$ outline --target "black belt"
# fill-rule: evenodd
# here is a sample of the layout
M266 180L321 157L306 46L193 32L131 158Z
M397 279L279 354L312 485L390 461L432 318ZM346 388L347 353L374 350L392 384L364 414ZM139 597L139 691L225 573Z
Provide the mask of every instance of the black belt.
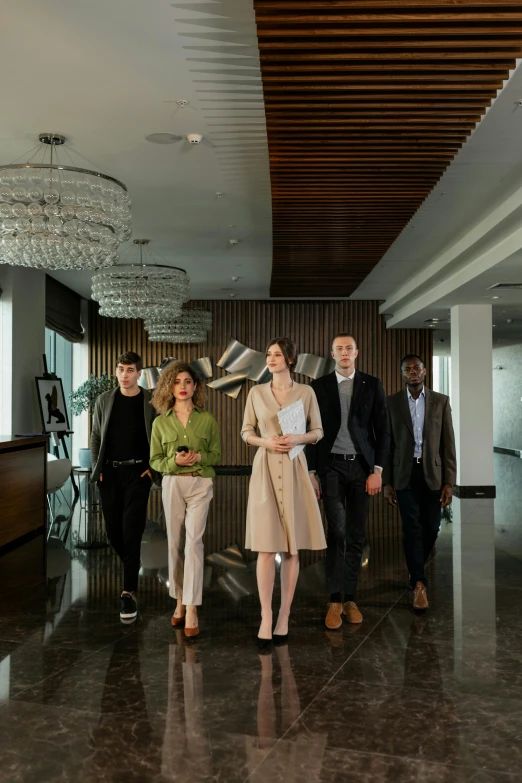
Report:
M340 461L354 461L358 455L356 454L339 454L333 453L329 455L332 459Z
M131 466L145 463L145 460L139 459L133 459L129 460L120 461L110 460L106 460L106 464L114 467Z
M416 465L422 465L422 457L414 457L413 460L413 464Z

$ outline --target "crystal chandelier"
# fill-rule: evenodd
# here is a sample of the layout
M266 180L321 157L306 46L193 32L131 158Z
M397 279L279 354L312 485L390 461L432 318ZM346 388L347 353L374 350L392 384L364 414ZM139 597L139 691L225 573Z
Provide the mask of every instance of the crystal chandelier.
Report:
M119 264L107 269L100 270L92 276L92 299L99 302L99 313L104 316L122 318L173 318L181 316L183 303L189 299L189 278L185 270L172 266L154 263L145 264L143 254L150 240L144 239L135 239L133 244L139 247L139 264Z
M45 134L39 136L40 145L26 163L0 166L0 263L47 269L93 269L110 266L117 261L119 244L131 237L130 199L124 184L106 174L66 164L59 158L58 149L66 142L62 134ZM65 152L72 163L71 151L64 147ZM32 162L40 156L42 162ZM45 160L49 152L49 163Z
M180 318L163 319L159 318L150 318L145 320L144 326L148 334L149 341L156 342L179 343L199 343L207 341L207 333L212 329L212 313L206 310L193 308L184 310Z

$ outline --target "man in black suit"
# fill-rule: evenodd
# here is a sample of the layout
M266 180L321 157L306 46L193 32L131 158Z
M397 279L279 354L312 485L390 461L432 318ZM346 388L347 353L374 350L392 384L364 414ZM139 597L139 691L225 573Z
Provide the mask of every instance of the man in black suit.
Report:
M426 368L421 358L411 353L401 360L401 375L406 385L405 389L388 397L388 405L391 428L391 450L383 472L384 495L391 506L399 505L403 529L403 545L413 591L413 604L415 609L425 610L429 606L426 587L427 583L424 566L433 548L440 528L441 510L452 502L452 488L456 481L456 451L449 398L425 387Z
M319 405L325 437L315 445L307 447L307 457L311 480L318 499L322 494L327 523L327 542L326 565L327 587L330 597L325 624L330 630L341 627L343 614L350 623L361 623L363 618L354 601L365 537L365 531L370 496L379 494L382 487L381 473L388 456L390 437L385 394L380 379L354 369L358 351L355 338L348 334L339 334L332 341L332 356L335 361L335 371L312 382Z

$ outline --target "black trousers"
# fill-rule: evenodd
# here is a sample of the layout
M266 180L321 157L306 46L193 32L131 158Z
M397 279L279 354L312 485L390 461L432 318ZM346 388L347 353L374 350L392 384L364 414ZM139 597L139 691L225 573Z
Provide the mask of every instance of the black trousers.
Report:
M413 588L418 581L427 584L424 567L436 541L440 529L441 517L441 506L440 502L441 490L432 490L427 486L424 475L422 465L414 462L408 486L404 489L396 491L399 508L402 520L403 536L403 546L410 577L410 584Z
M107 535L112 546L122 561L124 568L124 579L123 590L131 592L136 591L138 584L141 542L146 523L146 514L151 482L148 476L139 477L147 467L146 463L137 465L116 467L105 465L102 472L104 481L98 483L100 497Z
M369 497L366 491L366 481L370 471L363 458L358 455L354 461L340 461L329 458L325 474L321 476L322 495L327 524L326 578L328 593L344 593L345 598L355 595L364 545L369 503Z

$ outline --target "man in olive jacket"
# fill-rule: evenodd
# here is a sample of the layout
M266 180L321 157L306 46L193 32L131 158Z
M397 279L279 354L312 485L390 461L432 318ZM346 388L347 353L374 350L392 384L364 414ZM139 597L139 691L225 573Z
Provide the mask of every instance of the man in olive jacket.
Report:
M104 393L97 399L94 412L91 439L92 482L97 482L107 534L109 541L123 563L124 573L123 588L120 598L120 618L124 621L132 621L137 615L137 602L136 595L140 562L141 539L145 528L147 505L153 476L149 466L151 431L156 412L150 402L152 392L139 388L138 381L141 375L142 363L140 355L129 351L118 357L116 371L119 388Z
M421 357L411 354L402 358L401 373L406 385L405 389L387 398L391 429L391 450L383 471L384 496L391 506L399 506L403 529L403 545L410 576L410 585L414 592L414 609L428 609L427 584L424 567L437 538L441 520L441 510L451 503L453 486L456 480L456 455L450 403L447 396L425 388L426 369Z

